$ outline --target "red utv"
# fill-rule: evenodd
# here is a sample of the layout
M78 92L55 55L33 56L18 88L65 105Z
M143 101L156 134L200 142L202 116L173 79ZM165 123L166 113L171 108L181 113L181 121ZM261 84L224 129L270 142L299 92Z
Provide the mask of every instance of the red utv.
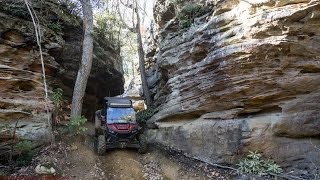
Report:
M145 153L147 148L147 144L141 128L136 121L135 112L132 105L132 101L127 97L104 97L105 108L101 110L96 111L95 120L95 134L97 138L97 152L99 155L103 155L107 149L118 148L137 148L139 153Z

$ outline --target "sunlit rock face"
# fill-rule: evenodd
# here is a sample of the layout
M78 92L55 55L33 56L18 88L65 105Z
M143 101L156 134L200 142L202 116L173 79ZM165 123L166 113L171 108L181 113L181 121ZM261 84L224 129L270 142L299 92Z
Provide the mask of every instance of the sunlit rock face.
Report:
M34 28L24 2L25 1L8 0L1 2L0 11L0 123L1 131L4 126L14 126L17 121L17 135L22 138L46 142L50 141L50 127L45 109L44 92L44 88L39 50L36 43ZM51 90L58 87L63 88L65 97L71 103L72 92L81 58L82 50L82 28L81 21L77 17L51 1L41 1L41 4L33 0L33 6L38 14L42 30L42 39L41 43L42 47L49 94L49 98L51 98ZM124 82L123 77L122 63L119 55L119 51L114 49L108 42L95 37L93 66L90 76L84 101L84 108L83 113L90 119L98 104L98 100L105 96L121 94L123 91L123 86ZM48 103L50 110L49 115L49 121L51 121L52 102Z
M273 159L285 167L293 167L303 169L311 173L314 168L313 164L320 166L320 79L320 2L308 0L272 0L256 1L225 0L221 1L202 2L212 7L212 12L196 19L194 24L189 28L182 30L177 24L176 13L168 15L164 7L171 8L169 1L159 1L155 8L159 30L158 49L153 57L155 72L160 77L155 86L150 88L153 93L154 103L158 108L158 113L154 115L150 121L150 127L153 121L160 128L152 132L154 141L185 151L192 156L208 162L234 163L249 150L256 150Z

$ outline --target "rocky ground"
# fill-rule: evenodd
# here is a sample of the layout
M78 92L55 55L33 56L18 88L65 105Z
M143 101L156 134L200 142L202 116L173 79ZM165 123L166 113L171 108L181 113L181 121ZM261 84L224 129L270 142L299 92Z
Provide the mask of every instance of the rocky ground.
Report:
M38 153L34 155L33 159L30 165L25 167L17 168L14 173L9 176L4 176L0 174L0 180L8 178L21 179L74 179L78 180L97 179L122 180L140 180L144 179L149 180L205 180L209 179L226 180L245 180L284 179L306 179L287 175L279 175L276 177L260 177L258 176L238 174L237 171L227 166L208 164L191 158L186 154L181 153L165 147L154 144L149 144L148 152L145 154L140 154L134 149L122 149L108 150L104 156L98 156L95 152L95 138L93 134L93 124L87 123L88 131L84 135L76 137L72 137L65 133L66 128L62 128L62 131L56 129L56 142L51 145L42 148ZM50 171L45 173L46 175L40 174L45 171Z
M31 165L27 167L23 167L11 176L16 177L41 177L35 170L39 164L49 167L53 167L56 171L54 177L60 179L99 179L122 180L146 179L151 180L182 179L193 179L197 180L212 179L235 179L236 175L236 171L226 170L221 168L217 168L207 164L188 158L182 154L168 149L159 147L155 145L150 145L148 154L139 154L135 149L122 149L110 150L103 156L98 156L94 150L94 137L91 132L80 138L66 137L57 137L56 142L50 146L43 148L37 156L33 160Z

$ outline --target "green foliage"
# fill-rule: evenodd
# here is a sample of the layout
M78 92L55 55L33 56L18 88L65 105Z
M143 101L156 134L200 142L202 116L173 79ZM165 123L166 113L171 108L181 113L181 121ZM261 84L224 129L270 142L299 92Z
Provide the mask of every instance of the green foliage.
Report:
M31 151L32 149L32 142L27 140L23 140L25 141L22 141L16 144L15 146L15 150L18 151L19 155L20 154Z
M16 165L19 166L24 166L29 164L32 160L32 158L34 154L34 152L32 148L32 142L27 140L25 140L18 143L14 146L15 151L17 151L18 155L17 159L16 160Z
M55 89L54 89L52 94L51 97L54 104L54 109L53 118L54 122L58 124L62 121L64 120L68 120L69 118L68 113L63 109L68 108L68 103L67 101L63 99L63 90L61 88L57 88Z
M59 25L53 25L57 23L52 23L52 21L56 22L58 20L64 24L79 25L79 17L81 14L81 4L79 1L71 0L52 0L48 1L38 0L32 0L32 6L38 16L41 25L45 26L49 25L51 29L57 32L62 33L62 31L56 31L60 29ZM7 0L3 1L0 1L1 3L0 7L0 11L10 15L24 19L31 20L29 12L23 0Z
M179 23L180 27L183 28L189 28L193 23L195 18L199 17L209 12L209 8L207 7L203 7L203 6L199 4L193 3L194 4L189 4L185 5L182 9L178 14L177 16Z
M63 25L59 22L55 22L57 23L50 23L48 24L48 28L49 28L55 32L60 33L62 33Z
M84 126L84 125L87 121L87 120L84 116L81 116L72 118L71 119L69 123L69 127L70 131L72 134L76 134L76 135L85 133L87 130L87 128L82 126Z
M6 1L2 2L1 3L0 10L2 10L13 16L15 16L23 18L29 18L30 16L26 7L23 1L19 1L13 2L15 1L9 2L4 2Z
M62 106L63 100L63 90L61 88L57 88L53 90L52 98L55 106L56 108L60 108Z
M184 0L170 0L171 3L175 5L180 4L184 2Z
M123 61L123 67L125 78L130 79L134 76L136 71L136 67L135 67L138 63L136 58L137 52L138 51L136 42L137 42L136 38L136 34L130 31L125 32L124 30L121 35L121 58Z
M2 171L1 169L0 174L0 180L1 178L2 177L10 175L7 173L9 172Z
M72 14L76 16L80 16L81 14L81 3L79 1L69 0L53 0L55 1L59 4L59 8L61 8L67 12L68 13Z
M147 109L142 111L138 112L136 116L137 122L141 125L145 125L146 123L156 112L155 108L151 107Z
M109 44L110 44L116 49L120 49L121 44L120 35L122 27L122 24L118 16L117 16L112 13L106 12L104 13L96 14L94 18L95 20L94 32L98 37L98 39L103 40L107 40Z
M268 173L281 173L282 171L281 167L274 162L270 160L263 160L262 158L262 154L255 151L255 152L250 151L246 158L241 160L238 165L239 166L238 169L241 173L249 173L261 175L264 175Z

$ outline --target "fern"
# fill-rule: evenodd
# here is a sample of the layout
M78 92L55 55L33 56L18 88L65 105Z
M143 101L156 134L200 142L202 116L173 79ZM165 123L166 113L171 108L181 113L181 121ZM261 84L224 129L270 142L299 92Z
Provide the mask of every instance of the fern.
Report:
M60 88L56 88L58 89L54 89L53 92L52 97L54 104L56 108L60 108L62 106L63 98L63 90Z

